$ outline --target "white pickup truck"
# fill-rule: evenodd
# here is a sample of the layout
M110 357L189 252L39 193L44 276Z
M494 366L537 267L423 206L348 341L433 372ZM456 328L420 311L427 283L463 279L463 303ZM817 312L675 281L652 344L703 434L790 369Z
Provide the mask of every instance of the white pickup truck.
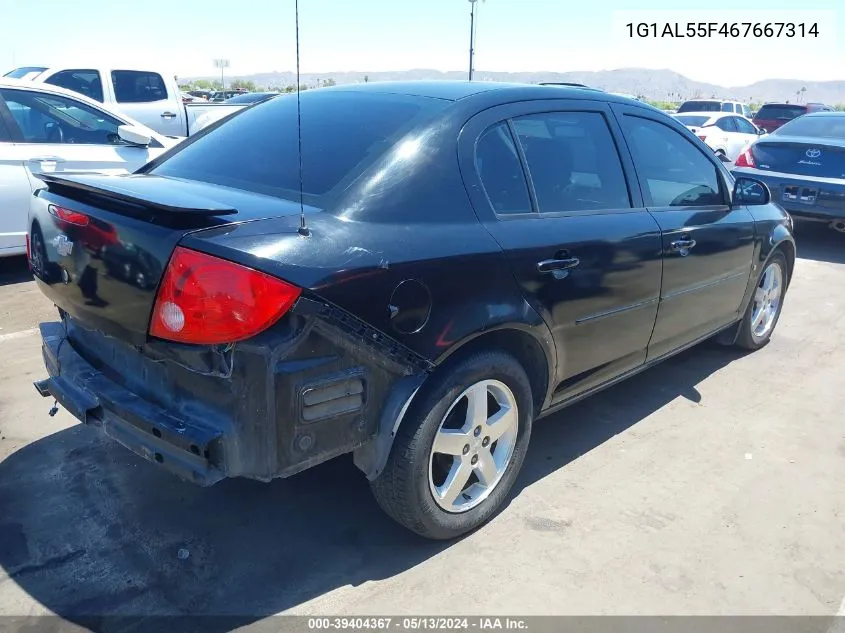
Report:
M245 106L223 103L183 103L175 75L157 70L116 68L106 68L95 66L80 66L72 68L25 66L6 73L6 78L29 80L57 86L82 94L111 108L165 136L178 137L190 136L211 123L240 109ZM203 119L198 126L197 120L201 115Z

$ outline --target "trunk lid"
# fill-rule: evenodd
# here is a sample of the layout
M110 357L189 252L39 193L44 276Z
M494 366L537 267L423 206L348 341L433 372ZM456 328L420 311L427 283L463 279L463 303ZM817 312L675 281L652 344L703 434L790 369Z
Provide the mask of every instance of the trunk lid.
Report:
M771 139L761 139L750 148L757 169L824 178L845 179L845 144L834 143L829 140L806 137L787 138L781 140Z
M33 272L44 294L62 310L90 326L135 345L145 343L157 287L175 247L187 235L196 231L259 219L299 214L299 203L204 183L143 174L119 176L82 174L43 175L47 188L40 191L30 221L30 229ZM291 232L295 231L296 223L291 221ZM70 215L61 208L83 216Z

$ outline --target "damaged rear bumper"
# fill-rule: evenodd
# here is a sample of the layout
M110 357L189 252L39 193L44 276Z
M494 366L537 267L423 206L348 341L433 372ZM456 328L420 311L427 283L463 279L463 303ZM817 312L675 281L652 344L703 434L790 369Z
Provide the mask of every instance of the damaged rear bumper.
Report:
M226 475L211 463L211 457L222 434L221 430L205 426L198 420L176 419L161 408L145 400L108 378L80 356L69 341L62 323L55 322L40 324L43 358L50 377L34 383L37 390L43 397L51 397L83 423L98 427L108 436L140 456L159 465L182 478L204 486L211 485Z
M354 453L355 463L371 480L379 474L387 458L396 426L412 396L427 376L429 365L383 335L332 306L302 298L283 321L250 341L222 347L180 346L152 339L140 348L105 334L60 311L62 322L41 323L43 359L50 378L34 383L41 396L51 397L83 423L94 426L136 454L193 483L207 486L227 477L242 477L264 481L291 475L345 453Z

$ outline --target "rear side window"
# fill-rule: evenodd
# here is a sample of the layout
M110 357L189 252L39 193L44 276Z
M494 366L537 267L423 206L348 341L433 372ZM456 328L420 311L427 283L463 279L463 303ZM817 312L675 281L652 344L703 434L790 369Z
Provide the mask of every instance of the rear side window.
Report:
M45 67L20 67L8 72L3 76L16 79L32 79L48 69Z
M531 202L521 162L508 125L504 123L500 123L487 130L477 142L475 157L475 165L490 203L497 214L518 214L532 212Z
M619 209L631 207L630 197L616 146L603 114L594 112L553 112L520 117L513 120L514 129L523 149L537 200L538 210L543 213Z
M716 166L688 139L670 127L652 120L632 115L623 115L623 127L642 185L647 205L656 207L725 205L725 199L721 192Z
M733 112L734 110L733 105L730 103L723 103L721 107L721 111L726 112Z
M45 83L61 87L76 92L99 102L103 102L104 100L101 76L99 72L95 70L85 69L72 69L58 72L47 79Z
M305 91L301 93L302 115L302 175L304 196L318 198L344 188L390 150L407 134L442 111L450 102L444 100L395 94L333 91ZM223 124L212 128L150 170L153 174L206 182L297 201L300 192L296 94L278 97L237 112ZM416 147L412 142L406 147L408 156L413 157Z
M111 74L116 100L121 103L143 103L160 101L168 98L166 87L163 78L159 74L146 71L115 70Z

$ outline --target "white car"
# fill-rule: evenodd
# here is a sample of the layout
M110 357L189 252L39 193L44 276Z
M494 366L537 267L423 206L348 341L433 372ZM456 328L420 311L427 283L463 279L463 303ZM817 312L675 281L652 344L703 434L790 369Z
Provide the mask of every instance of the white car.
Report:
M180 139L163 136L132 120L74 92L65 89L24 80L0 79L0 257L25 253L28 214L35 190L45 185L37 176L44 173L89 171L111 173L122 173L134 171L178 143Z
M678 109L678 113L709 112L721 112L738 114L748 119L752 119L752 115L749 105L736 101L713 99L697 99L687 101L681 104Z
M733 161L765 132L756 127L751 121L742 116L730 113L718 112L689 112L672 115L695 134L717 153Z

